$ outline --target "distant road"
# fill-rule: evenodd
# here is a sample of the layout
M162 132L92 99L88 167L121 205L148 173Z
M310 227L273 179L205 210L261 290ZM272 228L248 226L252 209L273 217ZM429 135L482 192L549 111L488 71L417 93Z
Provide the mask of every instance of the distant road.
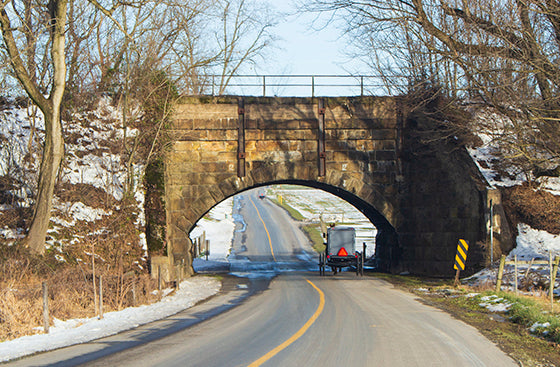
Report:
M255 191L249 191L239 195L237 205L238 214L244 218L246 225L244 232L235 232L234 237L232 255L229 259L233 263L231 268L237 271L256 269L283 269L306 270L318 268L317 264L318 259L310 245L310 241L286 211L267 198L260 199ZM242 262L237 264L235 260L249 260L250 263Z
M412 294L396 289L387 282L370 276L358 277L350 271L320 278L317 271L283 272L272 280L225 278L225 290L217 297L165 320L108 338L20 360L13 365L35 366L44 365L67 366L253 366L403 366L518 366L515 362L473 328L434 308L422 304ZM302 233L272 203L250 194L244 196L241 210L248 226L236 243L238 262L247 265L246 270L252 270L252 263L304 263L297 240Z

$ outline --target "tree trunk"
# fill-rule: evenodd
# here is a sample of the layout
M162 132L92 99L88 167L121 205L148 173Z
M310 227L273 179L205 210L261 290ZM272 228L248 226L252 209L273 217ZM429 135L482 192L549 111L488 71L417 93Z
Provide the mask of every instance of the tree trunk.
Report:
M45 123L46 131L44 148L40 171L38 186L38 193L31 225L25 241L27 246L31 248L35 253L43 254L45 249L45 239L50 219L50 215L52 208L52 198L59 168L63 157L64 149L64 144L62 134L62 127L59 113L54 111L49 115L45 114Z
M45 119L45 140L38 185L38 195L36 200L32 222L24 243L34 251L40 254L44 253L45 248L44 243L49 224L55 183L64 152L64 146L60 111L65 87L66 75L65 50L65 30L67 19L67 10L68 0L49 0L47 7L49 17L48 24L51 37L51 50L53 77L50 96L46 100L33 75L34 71L29 71L21 57L22 51L18 47L14 33L16 28L12 27L8 13L5 8L6 3L0 5L0 23L3 40L16 76L29 96L42 111Z

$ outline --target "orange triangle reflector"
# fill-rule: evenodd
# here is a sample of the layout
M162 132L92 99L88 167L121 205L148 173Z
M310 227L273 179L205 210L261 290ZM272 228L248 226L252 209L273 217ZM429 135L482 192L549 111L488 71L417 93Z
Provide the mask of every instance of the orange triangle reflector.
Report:
M348 256L348 254L344 247L342 247L339 251L337 255L338 256Z

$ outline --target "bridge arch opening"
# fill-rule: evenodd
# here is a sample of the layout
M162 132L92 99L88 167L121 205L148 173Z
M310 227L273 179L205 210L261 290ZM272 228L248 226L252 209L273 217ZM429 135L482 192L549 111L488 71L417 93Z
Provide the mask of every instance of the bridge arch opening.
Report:
M306 242L317 246L317 236L321 235L321 220L326 227L330 224L356 226L356 249L362 250L362 243L367 245L366 255L369 265L381 271L390 271L392 263L397 263L399 255L396 229L377 208L350 192L339 187L320 182L297 180L279 180L255 185L244 188L216 204L202 215L195 223L189 233L192 244L193 264L195 272L234 271L240 268L225 262L229 255L232 261L249 258L257 263L253 269L264 270L274 268L289 268L290 264L299 269L285 254L292 253L300 257L307 257L312 270L317 270L317 253L308 246L310 253L300 253L302 244L295 246L289 242ZM276 210L285 211L281 207L282 201L301 213L299 227L305 222L307 235L303 240L285 239L288 247L277 247L278 236L277 219L280 227L285 226L285 219L272 217L274 213L269 205L277 206ZM264 228L268 235L256 240L252 231L245 232L249 221L249 226ZM246 246L254 246L245 242L246 240L260 242L261 252ZM265 245L267 241L271 242L269 251ZM207 247L209 240L210 253L207 257ZM277 265L265 265L267 261ZM227 253L227 247L232 250L231 254ZM272 257L265 255L272 252ZM284 231L292 231L283 227ZM231 239L226 236L229 232Z

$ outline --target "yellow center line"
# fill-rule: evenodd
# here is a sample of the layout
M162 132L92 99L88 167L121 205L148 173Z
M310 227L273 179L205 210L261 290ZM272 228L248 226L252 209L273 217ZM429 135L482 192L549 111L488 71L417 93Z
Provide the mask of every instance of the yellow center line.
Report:
M258 216L260 219L266 232L268 238L270 250L272 255L273 260L276 262L276 260L273 249L270 235L268 230L263 219L262 218L259 211L256 206L252 199L249 196L249 199L257 212Z
M292 336L280 345L275 348L254 362L247 367L257 367L261 365L269 360L281 351L290 345L302 336L316 320L322 312L325 304L325 300L324 293L313 283L309 280L305 280L319 293L320 299L319 305L316 311L306 323Z

